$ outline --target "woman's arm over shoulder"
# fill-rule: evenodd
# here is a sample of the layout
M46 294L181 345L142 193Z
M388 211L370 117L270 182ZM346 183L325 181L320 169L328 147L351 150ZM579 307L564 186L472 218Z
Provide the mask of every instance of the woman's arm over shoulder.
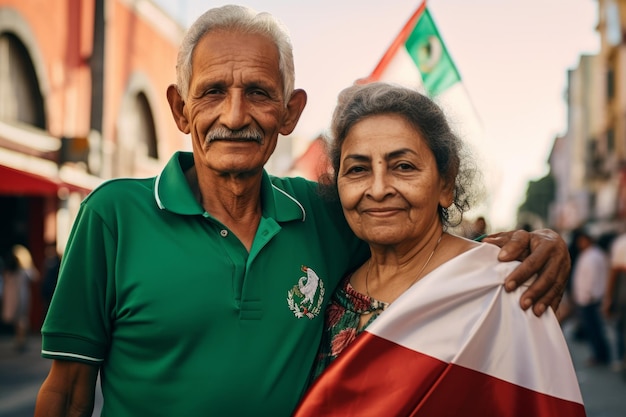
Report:
M94 405L95 389L98 373L98 367L82 363L58 360L54 360L49 373L42 385L37 397L34 417L91 417Z

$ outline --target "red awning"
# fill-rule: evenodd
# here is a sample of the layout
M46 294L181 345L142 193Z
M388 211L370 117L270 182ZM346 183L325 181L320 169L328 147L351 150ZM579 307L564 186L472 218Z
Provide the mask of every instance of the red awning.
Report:
M57 196L59 189L64 188L72 191L88 193L91 190L64 182L57 178L50 178L29 172L11 168L0 164L0 195L7 195L34 196Z
M66 164L60 167L55 163L62 144L61 139L52 136L47 132L28 125L20 124L16 122L8 123L0 121L0 194L9 195L42 196L56 196L61 189L87 194L103 180L84 171Z

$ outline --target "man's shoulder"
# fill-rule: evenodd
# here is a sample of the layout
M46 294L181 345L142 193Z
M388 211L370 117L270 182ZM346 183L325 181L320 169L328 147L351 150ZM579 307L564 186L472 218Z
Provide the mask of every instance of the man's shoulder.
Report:
M301 177L276 176L269 174L272 185L281 188L283 187L290 188L302 189L303 191L307 191L311 189L316 189L318 186L317 182Z
M318 183L301 177L281 177L269 175L270 181L273 188L279 190L283 193L289 195L296 200L304 202L316 202L322 199L319 190Z
M128 201L127 198L130 197L136 198L143 194L148 195L153 195L155 177L148 178L117 178L108 180L104 182L97 187L83 200L83 204L92 205L107 205L122 201Z

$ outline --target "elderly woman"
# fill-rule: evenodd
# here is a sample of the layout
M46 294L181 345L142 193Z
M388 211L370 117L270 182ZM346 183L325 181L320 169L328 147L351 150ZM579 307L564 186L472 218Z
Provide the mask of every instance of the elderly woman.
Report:
M568 349L552 310L540 318L518 307L522 289L507 294L503 287L504 279L520 262L499 263L497 247L456 236L446 230L462 221L463 212L469 209L471 172L462 156L462 143L451 130L440 108L430 99L410 89L382 83L372 83L343 90L333 116L330 157L334 170L333 181L351 230L370 245L371 258L343 280L327 311L325 332L314 376L319 376L298 409L295 416L468 416L584 416L584 409Z

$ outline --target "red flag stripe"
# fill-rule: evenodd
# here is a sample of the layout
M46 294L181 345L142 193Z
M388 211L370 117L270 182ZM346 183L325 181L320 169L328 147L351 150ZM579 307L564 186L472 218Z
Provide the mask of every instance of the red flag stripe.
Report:
M294 415L296 417L322 416L331 417L350 417L411 416L415 417L446 416L517 417L521 416L548 417L559 415L574 417L584 417L585 412L582 404L543 394L455 364L450 364L404 347L365 331L327 370L322 378L315 383ZM416 384L416 375L420 376Z
M367 79L368 82L378 81L400 47L404 45L409 36L412 32L417 22L426 8L426 1L424 0L405 25L383 56L378 64Z

